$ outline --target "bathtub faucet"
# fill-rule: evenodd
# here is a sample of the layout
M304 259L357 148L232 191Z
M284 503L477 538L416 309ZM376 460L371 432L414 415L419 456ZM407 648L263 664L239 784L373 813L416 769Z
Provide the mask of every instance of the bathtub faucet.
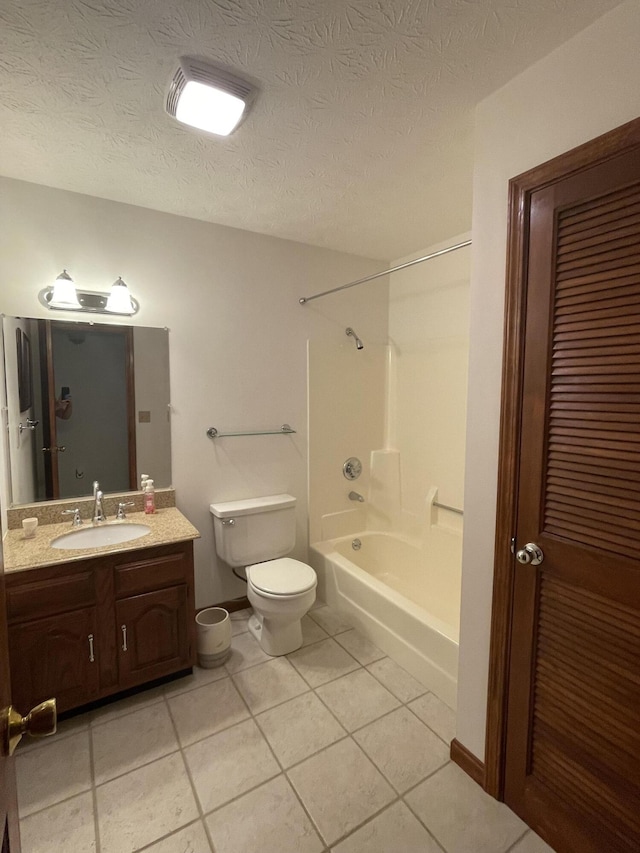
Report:
M348 496L350 500L355 501L361 502L365 502L365 500L363 496L358 493L354 491L351 491Z

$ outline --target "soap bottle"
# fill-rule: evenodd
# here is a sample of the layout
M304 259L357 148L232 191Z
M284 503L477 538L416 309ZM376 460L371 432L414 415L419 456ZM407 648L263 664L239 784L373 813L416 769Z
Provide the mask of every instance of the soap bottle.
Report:
M147 479L144 485L144 510L145 514L151 514L155 513L155 498L154 481L151 479Z
M143 474L140 475L140 488L143 493L145 490L145 486L146 482L149 478L149 475L143 473Z

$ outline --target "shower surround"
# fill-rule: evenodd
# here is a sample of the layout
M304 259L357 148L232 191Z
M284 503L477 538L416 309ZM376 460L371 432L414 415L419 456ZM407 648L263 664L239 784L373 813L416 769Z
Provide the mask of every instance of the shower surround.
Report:
M352 341L309 341L309 507L310 561L319 577L318 593L331 605L343 609L363 632L453 708L456 697L462 534L462 515L438 504L462 511L469 309L468 303L469 249L464 249L390 276L388 343L371 342L355 317L344 317L359 330L365 348L357 350ZM352 455L362 460L362 473L355 482L343 478L342 465ZM366 498L364 503L348 500L353 489Z

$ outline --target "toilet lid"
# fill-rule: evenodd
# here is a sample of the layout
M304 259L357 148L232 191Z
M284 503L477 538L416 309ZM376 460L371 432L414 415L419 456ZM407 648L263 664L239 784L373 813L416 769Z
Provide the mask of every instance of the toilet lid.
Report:
M317 580L315 572L311 567L306 564L291 558L282 558L250 566L248 572L252 586L258 590L275 595L292 595L305 592L315 587Z

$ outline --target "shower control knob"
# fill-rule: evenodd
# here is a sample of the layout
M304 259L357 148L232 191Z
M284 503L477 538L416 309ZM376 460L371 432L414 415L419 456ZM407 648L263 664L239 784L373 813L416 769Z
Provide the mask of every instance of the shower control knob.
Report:
M534 543L527 543L524 547L516 552L516 559L522 564L536 566L541 564L544 559L544 555L539 546Z
M362 474L362 463L357 457L350 457L343 463L343 473L345 478L349 480L355 480Z

